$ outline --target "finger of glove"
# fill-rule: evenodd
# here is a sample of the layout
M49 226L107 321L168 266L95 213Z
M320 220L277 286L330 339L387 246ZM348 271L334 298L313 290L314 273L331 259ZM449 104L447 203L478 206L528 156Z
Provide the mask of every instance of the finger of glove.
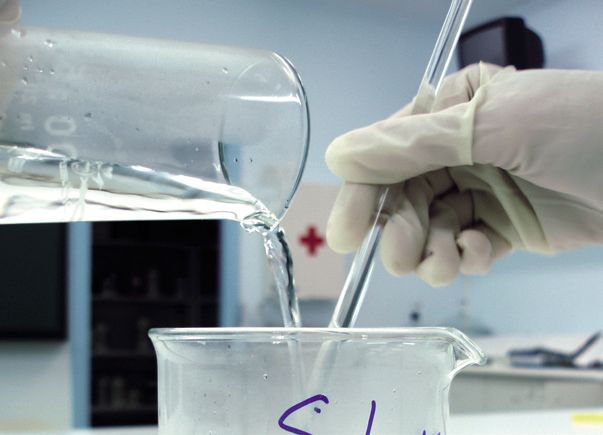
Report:
M360 245L372 222L378 195L380 190L380 186L353 183L345 182L341 188L337 196L327 223L326 236L327 242L334 251L340 253L347 253L356 250Z
M447 189L432 205L430 209L430 224L423 254L423 260L417 267L415 273L422 279L433 287L440 287L450 284L456 277L460 270L462 262L461 252L458 245L457 236L461 229L473 223L473 200L470 193L463 193L453 190ZM446 172L450 184L453 184L450 175Z
M430 224L426 239L424 251L424 258L418 265L415 270L415 274L424 281L433 287L441 287L449 284L455 279L459 272L460 268L460 255L456 243L456 235L460 229L458 218L452 207L441 201L435 201L432 205L430 211Z
M435 196L440 195L454 187L453 181L445 168L409 180L403 184L403 192L398 194L398 201L391 212L391 216L384 227L379 248L382 262L389 273L395 276L401 276L413 271L421 260L426 237L429 225L429 212L430 206ZM390 186L390 193L394 190Z
M459 192L454 191L443 196L439 199L451 208L456 216L461 230L456 239L457 246L461 257L460 272L467 274L482 274L487 272L496 260L508 252L511 246L503 237L482 222L475 223L476 216L474 195L471 191Z
M461 231L457 238L457 244L461 253L461 259L460 272L469 275L484 274L489 271L494 263L508 253L511 249L511 245L501 236L485 224L478 224L473 228Z
M384 226L379 247L382 262L386 270L394 276L401 276L412 272L420 261L422 256L429 219L428 212L433 196L433 190L424 177L419 177L407 181L403 187L403 191L397 199L397 203L389 219Z
M350 182L373 184L395 184L425 173L449 166L468 165L472 163L471 152L473 112L475 108L469 102L455 106L434 114L409 116L386 119L370 126L352 131L334 140L327 150L325 157L329 169L338 176Z
M471 192L458 192L454 191L440 197L440 201L448 205L456 217L461 230L456 237L457 248L460 254L460 272L467 274L484 274L491 268L495 261L510 251L511 245L500 235L488 226L482 223L474 224L474 198Z

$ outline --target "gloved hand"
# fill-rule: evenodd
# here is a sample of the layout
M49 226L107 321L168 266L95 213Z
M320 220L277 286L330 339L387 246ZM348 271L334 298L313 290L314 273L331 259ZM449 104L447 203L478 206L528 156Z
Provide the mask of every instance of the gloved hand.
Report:
M446 78L436 99L433 114L409 116L411 104L384 121L348 133L336 139L327 150L326 161L332 172L346 180L334 205L327 227L327 240L333 250L343 253L357 249L372 222L380 185L392 185L394 202L390 217L383 230L380 245L381 258L387 270L396 277L413 271L431 286L449 285L459 272L470 274L485 273L498 258L515 249L548 254L592 244L603 244L603 72L556 70L531 70L518 72L513 68L481 64L471 66Z

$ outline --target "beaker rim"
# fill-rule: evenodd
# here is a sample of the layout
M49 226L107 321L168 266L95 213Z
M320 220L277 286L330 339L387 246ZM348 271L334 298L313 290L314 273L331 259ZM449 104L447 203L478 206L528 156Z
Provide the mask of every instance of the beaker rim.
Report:
M375 328L338 328L304 327L300 328L280 327L196 327L191 328L154 328L149 331L149 336L153 341L162 342L172 342L241 341L255 342L268 341L341 341L356 340L415 341L444 341L453 345L458 355L457 359L465 361L464 365L471 364L483 365L486 361L485 353L468 337L459 330L449 327L397 327Z

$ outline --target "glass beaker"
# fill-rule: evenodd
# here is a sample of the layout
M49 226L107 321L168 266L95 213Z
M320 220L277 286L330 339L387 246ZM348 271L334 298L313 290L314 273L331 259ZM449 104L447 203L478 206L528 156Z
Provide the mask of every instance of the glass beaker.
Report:
M283 328L184 328L180 329L152 329L150 333L157 355L158 371L159 434L283 434L287 433L321 435L386 434L445 435L448 416L448 394L451 381L455 374L468 365L485 363L484 353L463 334L453 329L437 328L350 329Z
M74 221L215 218L243 221L258 215L273 214L269 227L275 225L285 213L298 184L306 159L309 136L308 108L303 87L297 73L287 60L273 52L202 44L73 31L23 27L0 36L0 223Z

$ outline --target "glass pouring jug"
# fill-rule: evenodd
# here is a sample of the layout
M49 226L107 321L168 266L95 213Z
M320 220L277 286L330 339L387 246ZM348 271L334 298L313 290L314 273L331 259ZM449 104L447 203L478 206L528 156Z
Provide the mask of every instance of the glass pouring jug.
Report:
M301 177L307 154L309 135L308 109L304 90L296 71L286 59L272 52L201 44L62 30L23 27L0 36L0 223L76 221L214 218L244 221L271 214L270 227L274 227L286 212Z
M485 363L484 353L463 334L456 330L443 328L344 329L284 328L189 328L185 329L151 329L150 334L158 359L159 434L293 434L330 435L378 434L445 435L448 417L448 392L453 376L468 365Z

